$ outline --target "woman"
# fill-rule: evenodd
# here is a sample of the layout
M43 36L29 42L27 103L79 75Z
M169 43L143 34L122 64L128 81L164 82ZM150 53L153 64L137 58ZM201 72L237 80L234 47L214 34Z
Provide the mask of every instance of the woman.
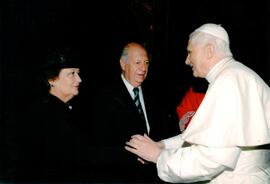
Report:
M47 87L48 91L45 96L41 97L28 108L25 118L27 123L21 124L18 135L19 145L19 157L16 175L16 180L20 181L55 182L60 182L81 181L83 178L90 177L90 171L88 171L86 166L90 157L88 153L88 145L80 128L79 119L74 117L74 110L72 106L71 100L75 96L79 94L79 86L82 81L79 75L80 70L78 64L73 60L71 50L65 49L54 53L49 57L48 62L43 68L43 78Z

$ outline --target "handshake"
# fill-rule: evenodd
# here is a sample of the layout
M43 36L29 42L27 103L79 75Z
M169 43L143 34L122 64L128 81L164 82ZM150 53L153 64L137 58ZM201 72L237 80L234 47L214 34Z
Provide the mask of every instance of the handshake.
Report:
M144 164L146 164L145 160L146 161L156 163L159 156L161 152L164 147L164 145L162 141L157 142L153 141L150 137L149 138L146 134L142 135L137 134L130 137L132 138L127 142L126 143L125 149L138 156L139 157L138 160Z

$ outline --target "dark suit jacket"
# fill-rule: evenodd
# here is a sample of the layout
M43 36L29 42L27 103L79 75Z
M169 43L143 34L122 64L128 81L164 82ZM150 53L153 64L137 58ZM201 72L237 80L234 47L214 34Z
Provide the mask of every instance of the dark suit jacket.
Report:
M137 156L129 152L124 149L125 143L129 140L132 135L145 133L146 127L144 120L141 117L126 87L121 78L108 85L104 86L93 95L91 113L91 125L90 132L94 153L92 166L93 172L93 180L103 182L153 182L157 177L155 165L151 163L144 165L137 161ZM160 140L162 137L162 120L165 119L161 116L163 111L159 108L154 99L152 99L153 95L146 90L145 86L142 86L145 106L150 127L150 134L149 136L155 140Z

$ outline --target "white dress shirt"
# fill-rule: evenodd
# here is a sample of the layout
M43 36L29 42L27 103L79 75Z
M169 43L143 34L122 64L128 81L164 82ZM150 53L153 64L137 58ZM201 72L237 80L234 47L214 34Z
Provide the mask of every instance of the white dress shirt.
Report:
M150 130L150 126L148 120L145 106L144 101L142 90L140 85L138 88L139 90L139 97L140 101L143 111L146 123L146 126L148 134L149 134ZM134 93L133 91L134 87L127 81L123 75L122 73L121 76L121 77L129 92L133 100L135 96L134 97Z

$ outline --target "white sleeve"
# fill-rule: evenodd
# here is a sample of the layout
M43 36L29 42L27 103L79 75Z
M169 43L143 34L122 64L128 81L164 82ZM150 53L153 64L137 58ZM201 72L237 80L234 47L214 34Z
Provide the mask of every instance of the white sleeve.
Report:
M181 136L181 134L178 135L167 139L162 140L165 146L165 149L173 149L181 147L184 141Z
M157 164L158 176L163 180L167 182L178 183L184 183L195 182L199 181L210 180L219 174L227 168L234 168L237 162L241 150L237 147L231 148L211 148L203 146L197 145L191 145L193 146L183 148L173 149L164 149L161 153L158 159Z

